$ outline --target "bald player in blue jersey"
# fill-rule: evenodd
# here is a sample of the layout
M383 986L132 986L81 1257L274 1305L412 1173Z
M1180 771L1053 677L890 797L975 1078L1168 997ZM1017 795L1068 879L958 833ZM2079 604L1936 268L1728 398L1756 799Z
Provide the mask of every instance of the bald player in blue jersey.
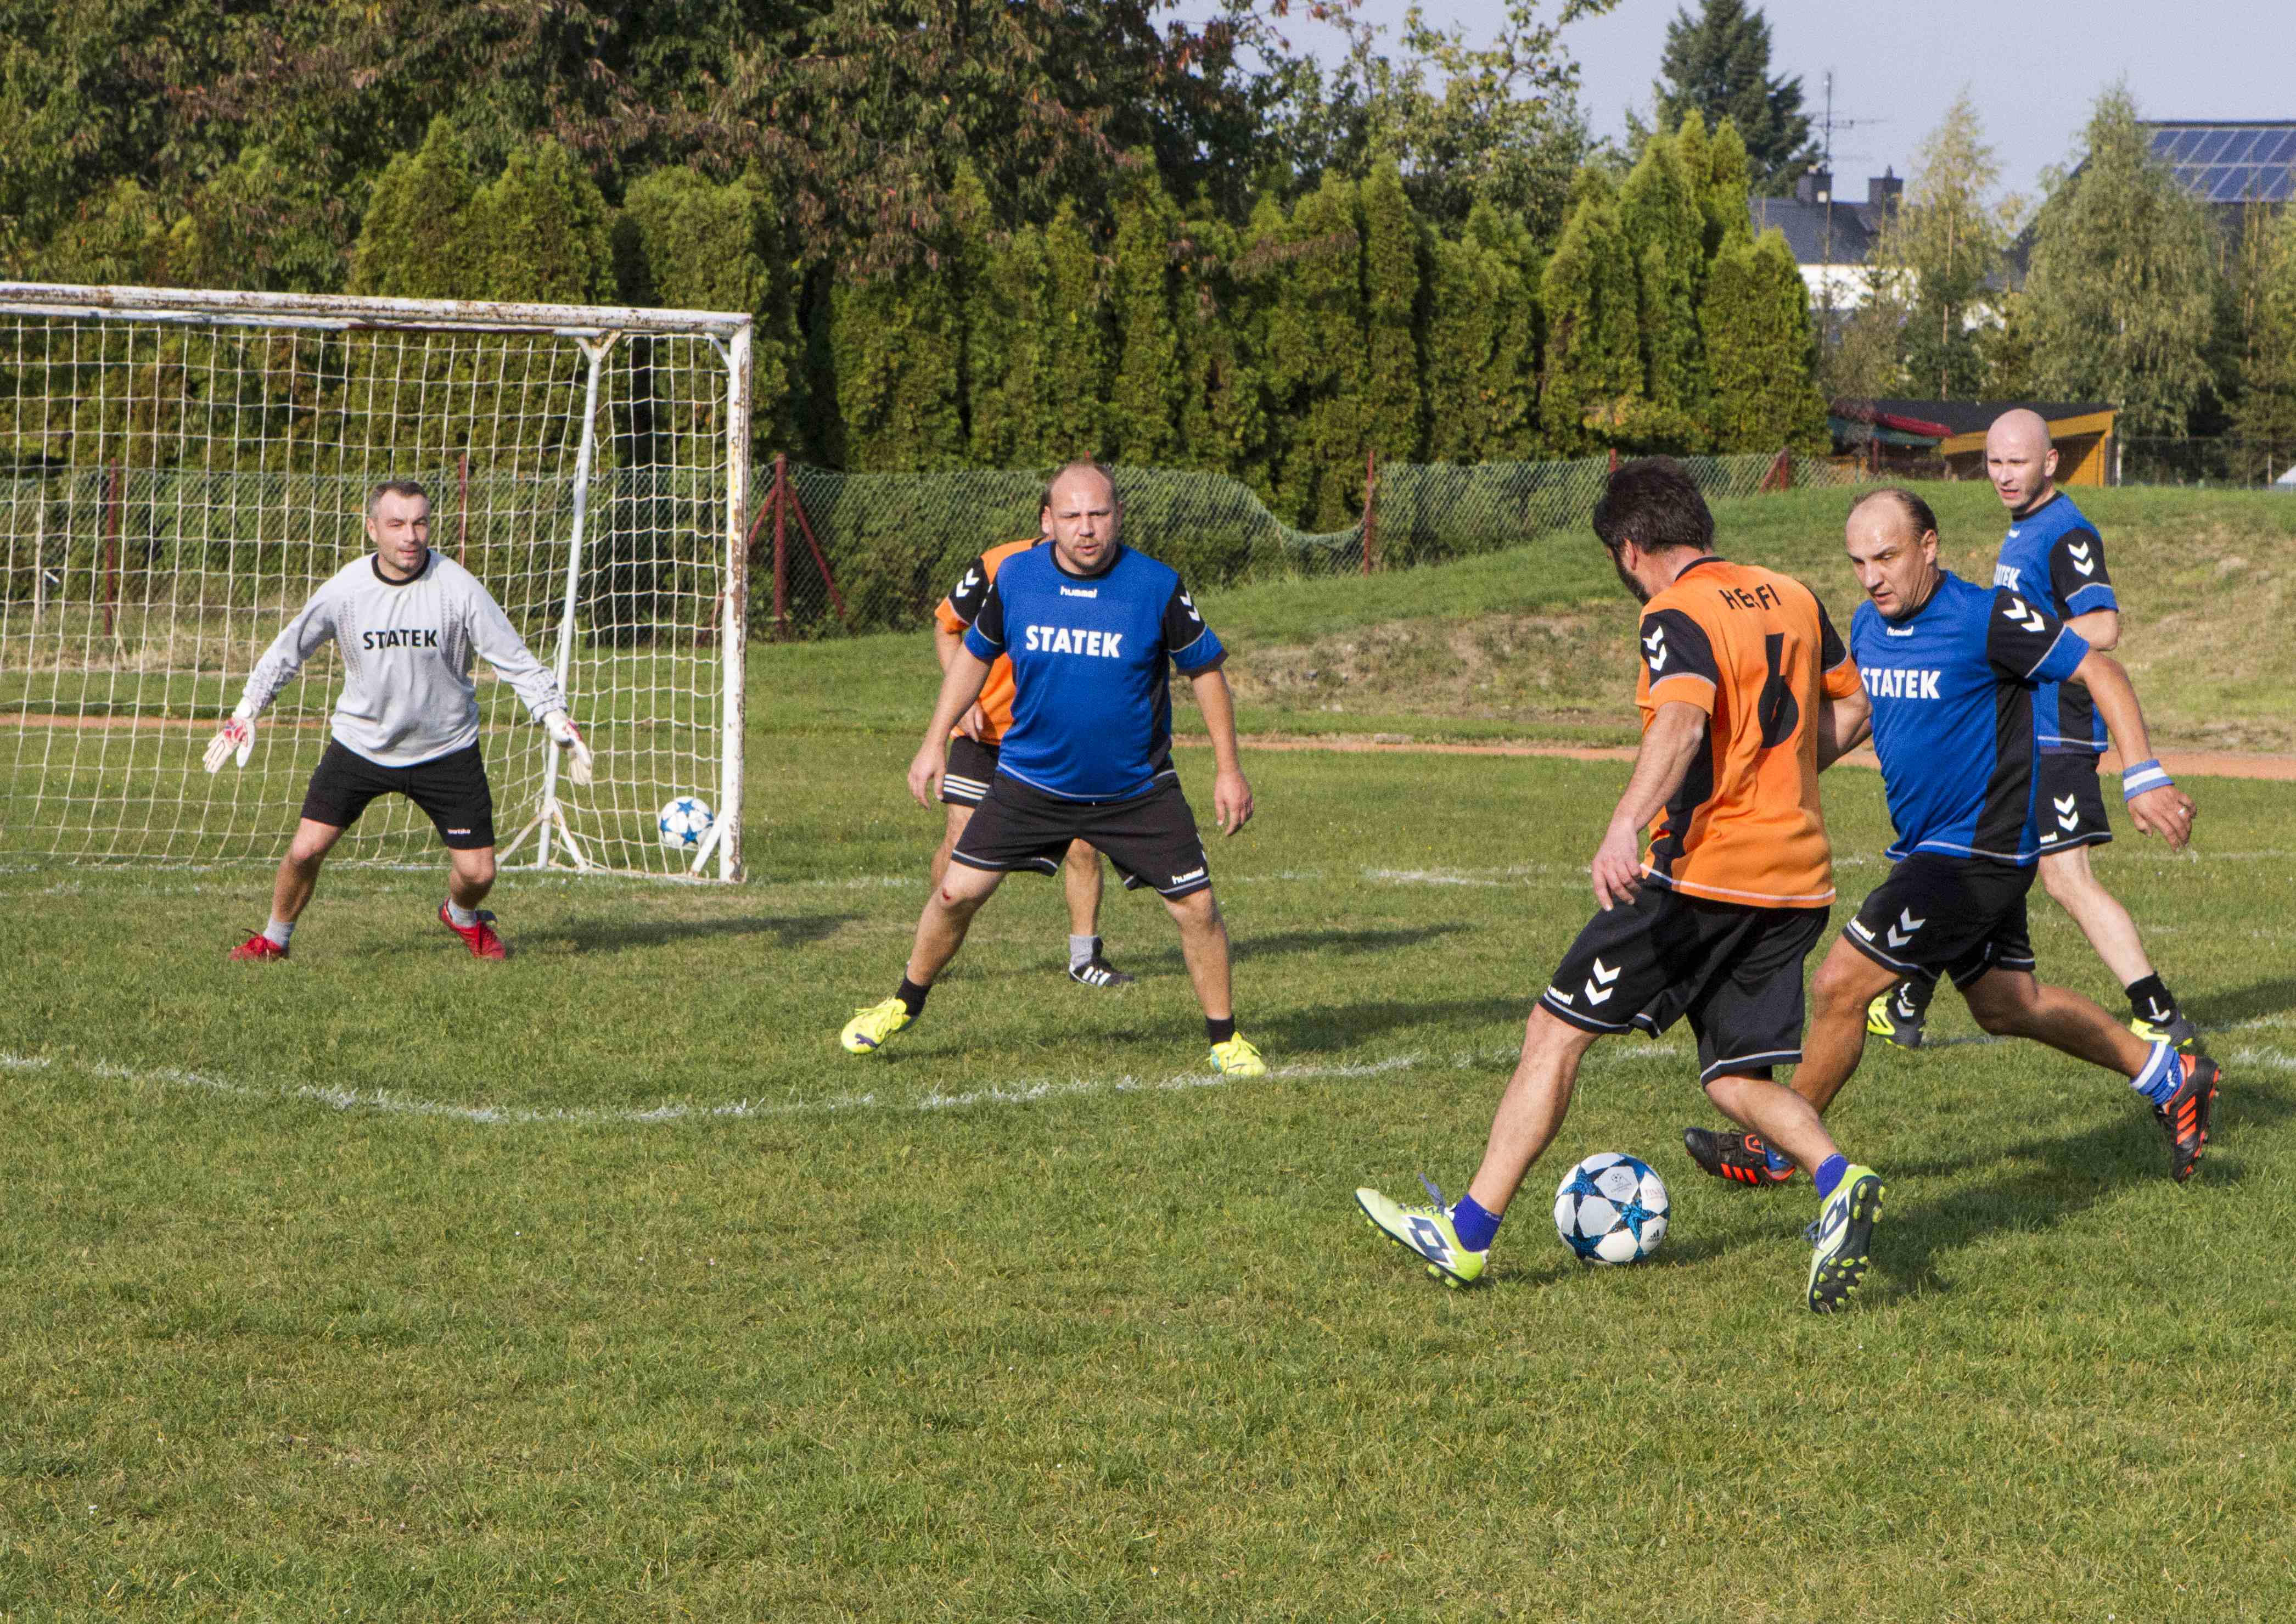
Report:
M2134 759L2149 754L2141 711L2126 672L2038 604L2007 587L1979 587L1939 566L1937 519L1921 496L1888 487L1861 498L1847 521L1847 551L1866 597L1852 621L1850 643L1870 709L1866 718L1846 717L1845 750L1870 728L1897 837L1888 854L1898 866L1867 898L1816 972L1810 993L1812 1013L1792 1087L1822 1113L1855 1070L1865 1046L1866 1004L1899 977L1950 977L1987 1032L2029 1038L2128 1078L2169 1138L2172 1178L2189 1179L2207 1142L2220 1075L2213 1060L2143 1040L2087 997L2037 981L2025 906L2040 846L2034 696L2043 684L2079 685L2095 702L2116 742ZM2151 778L2125 783L2131 822L2180 850L2189 836L2194 805L2156 767Z
M2148 1041L2167 1039L2188 1053L2199 1046L2198 1030L2157 972L2126 906L2108 891L2093 870L2088 849L2112 840L2098 765L2108 742L2104 719L2083 687L2045 683L2034 694L2039 796L2039 882L2079 928L2129 997L2131 1029ZM2003 413L1988 428L1986 448L1988 474L2010 517L1993 580L2044 606L2100 652L2116 648L2120 634L2120 607L2101 537L2054 479L2059 462L2045 419L2027 408ZM1867 1029L1904 1048L1919 1048L1934 983L1915 978L1901 981L1870 1005ZM2134 761L2124 768L2124 783L2155 763Z
M907 775L913 795L929 808L939 793L949 731L977 699L996 660L1009 655L1014 685L1012 725L1004 735L995 778L957 841L921 916L903 980L892 997L858 1011L840 1034L844 1050L870 1054L921 1015L931 986L960 948L974 915L1012 869L1054 865L1080 839L1114 862L1128 886L1157 890L1179 928L1184 960L1205 1015L1212 1068L1232 1077L1265 1074L1258 1050L1234 1030L1227 931L1213 895L1207 856L1171 759L1170 669L1189 678L1215 753L1214 806L1222 832L1233 836L1252 817L1252 794L1239 766L1232 698L1222 668L1226 654L1176 571L1121 543L1122 508L1108 468L1080 461L1055 472L1042 511L1049 538L1004 561L947 667L934 717Z

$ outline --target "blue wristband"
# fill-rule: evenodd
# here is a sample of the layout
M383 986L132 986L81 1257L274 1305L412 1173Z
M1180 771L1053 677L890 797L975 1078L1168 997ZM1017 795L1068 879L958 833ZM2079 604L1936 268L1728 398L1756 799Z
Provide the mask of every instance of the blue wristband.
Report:
M2172 786L2173 781L2155 759L2128 765L2124 767L2122 775L2124 802L2132 800L2136 796L2152 790Z

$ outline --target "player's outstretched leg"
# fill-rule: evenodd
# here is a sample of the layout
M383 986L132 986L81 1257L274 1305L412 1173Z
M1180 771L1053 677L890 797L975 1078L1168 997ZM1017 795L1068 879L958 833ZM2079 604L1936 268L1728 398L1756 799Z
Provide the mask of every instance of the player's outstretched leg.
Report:
M478 906L492 889L496 871L493 847L450 849L448 895L438 910L438 917L463 944L473 957L497 961L508 958L510 950L495 929L495 915Z
M276 873L271 919L265 929L233 947L228 956L235 962L274 962L287 959L295 923L312 896L325 857L344 832L344 826L302 818Z
M1906 1051L1919 1049L1924 1041L1926 1015L1936 988L1935 980L1908 977L1872 1000L1867 1009L1867 1032Z
M1078 984L1105 989L1119 989L1136 984L1136 978L1114 967L1106 957L1097 923L1103 888L1101 857L1095 849L1081 840L1071 842L1062 862L1062 878L1070 920L1069 976Z
M2213 1108L2222 1075L2216 1062L2203 1054L2181 1054L2167 1040L2146 1044L2092 1001L2065 988L2039 983L2026 972L1995 970L1964 989L1973 1016L1988 1033L2028 1038L2130 1079L2130 1087L2152 1106L2153 1117L2169 1141L2171 1177L2181 1184L2190 1178L2211 1135Z
M960 948L972 917L1002 882L1003 873L953 861L933 889L922 913L904 978L893 996L873 1005L860 1007L840 1030L840 1044L845 1052L859 1056L876 1052L896 1033L913 1024L921 1014L931 986Z
M1447 1203L1435 1183L1421 1176L1433 1203L1404 1205L1367 1186L1356 1191L1357 1203L1372 1226L1424 1263L1430 1275L1456 1289L1481 1277L1496 1230L1530 1167L1551 1142L1566 1115L1582 1057L1600 1034L1564 1021L1544 1007L1535 1007L1528 1021L1521 1057L1494 1115L1485 1154L1466 1194L1457 1203Z
M1263 1077L1268 1069L1256 1046L1237 1034L1233 1012L1228 935L1212 891L1207 887L1178 898L1165 897L1166 905L1179 929L1183 955L1193 985L1206 1018L1210 1065L1221 1074L1236 1077Z

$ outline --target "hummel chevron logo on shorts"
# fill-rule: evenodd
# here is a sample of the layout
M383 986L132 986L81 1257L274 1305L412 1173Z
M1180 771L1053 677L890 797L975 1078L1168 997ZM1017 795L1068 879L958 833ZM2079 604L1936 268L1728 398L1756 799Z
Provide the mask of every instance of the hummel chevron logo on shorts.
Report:
M1613 994L1615 983L1621 972L1621 969L1611 969L1604 966L1598 956L1594 961L1592 967L1592 978L1586 982L1584 989L1586 997L1590 1005L1599 1005L1607 1001Z
M1915 919L1910 915L1910 909L1903 909L1896 924L1887 928L1886 936L1889 945L1894 947L1902 947L1911 940L1914 935L1927 923L1926 918Z
M2073 794L2054 799L2053 804L2058 815L2057 821L2062 830L2070 832L2077 828L2079 822L2077 808L2077 799Z

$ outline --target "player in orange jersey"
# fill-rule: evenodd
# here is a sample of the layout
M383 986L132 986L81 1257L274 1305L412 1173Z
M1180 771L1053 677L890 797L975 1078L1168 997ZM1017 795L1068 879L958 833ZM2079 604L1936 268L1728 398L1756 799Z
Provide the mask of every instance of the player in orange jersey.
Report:
M1497 1109L1481 1164L1460 1202L1405 1207L1368 1188L1357 1195L1366 1218L1453 1286L1480 1278L1501 1217L1565 1118L1582 1056L1598 1038L1638 1029L1655 1036L1685 1015L1697 1039L1701 1085L1722 1112L1816 1174L1821 1202L1805 1301L1821 1314L1839 1308L1863 1280L1883 1188L1879 1175L1842 1157L1814 1109L1773 1079L1773 1067L1800 1060L1804 957L1824 931L1834 892L1816 775L1838 756L1850 711L1863 698L1856 669L1814 594L1790 578L1712 554L1713 520L1689 473L1669 457L1651 457L1620 466L1594 511L1593 525L1627 589L1645 605L1637 630L1644 736L1636 764L1590 865L1598 912L1578 937L1529 1018L1519 1064ZM1640 833L1657 818L1646 854Z
M945 836L932 861L931 880L939 887L956 843L996 773L1001 739L1012 725L1015 683L1009 654L996 659L979 699L960 720L951 736L940 795L947 809ZM1098 931L1097 915L1103 891L1100 853L1080 839L1070 845L1060 867L1070 919L1069 975L1079 984L1110 989L1129 986L1137 979L1109 964ZM1000 545L981 554L935 611L935 652L945 672L1004 561L1037 545L1038 537Z

